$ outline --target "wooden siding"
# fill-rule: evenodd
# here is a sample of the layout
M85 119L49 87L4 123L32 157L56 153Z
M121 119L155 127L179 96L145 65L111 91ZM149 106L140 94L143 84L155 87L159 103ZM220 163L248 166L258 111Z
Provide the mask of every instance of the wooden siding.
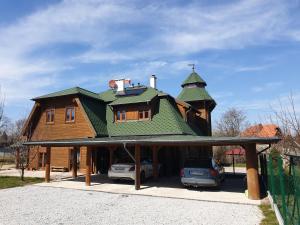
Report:
M51 150L51 160L50 162L51 166L58 167L66 167L64 168L70 169L70 153L69 147L52 147ZM29 157L29 164L28 169L33 169L35 170L44 169L42 166L41 168L39 164L40 158L40 153L45 153L47 148L43 147L32 147L30 148Z
M52 147L51 150L51 162L50 160L51 167L63 167L68 168L69 171L70 169L70 149L67 147Z
M94 133L85 117L84 118L84 113L78 105L73 99L73 98L68 96L66 97L62 97L55 99L48 99L41 103L41 113L39 116L38 122L34 129L33 134L31 140L49 140L64 139L77 138L94 137ZM75 122L70 123L65 121L65 109L69 106L75 106ZM46 113L45 113L48 108L54 108L55 112L54 123L52 124L47 124L46 121Z
M149 119L151 119L152 112L152 107L151 107L147 105L139 104L141 105L130 106L128 105L124 107L116 107L114 110L115 121L119 122L123 122L121 121L117 121L117 111L121 111L125 110L126 112L126 121L134 120L133 121L139 120L139 111L142 110L150 110Z

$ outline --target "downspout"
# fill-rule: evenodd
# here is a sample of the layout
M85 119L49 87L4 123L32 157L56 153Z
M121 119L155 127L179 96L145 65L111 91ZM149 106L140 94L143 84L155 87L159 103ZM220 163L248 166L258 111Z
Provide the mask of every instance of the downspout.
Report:
M127 152L130 157L134 162L135 164L136 160L135 159L127 148L126 146L126 142L123 142L123 146L125 151Z

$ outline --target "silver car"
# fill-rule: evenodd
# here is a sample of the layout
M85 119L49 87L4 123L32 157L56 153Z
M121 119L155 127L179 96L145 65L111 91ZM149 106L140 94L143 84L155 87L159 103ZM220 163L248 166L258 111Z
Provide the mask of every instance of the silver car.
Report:
M210 187L215 187L219 186L222 180L224 180L224 168L216 164L216 162L212 159L204 159L200 160L189 160L185 162L184 167L181 171L181 180L182 184L186 186L201 187L207 187L212 186Z

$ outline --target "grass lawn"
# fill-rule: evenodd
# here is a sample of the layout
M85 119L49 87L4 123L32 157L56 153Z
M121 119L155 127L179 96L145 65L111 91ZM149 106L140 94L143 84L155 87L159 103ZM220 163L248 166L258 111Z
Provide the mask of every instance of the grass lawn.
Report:
M0 189L16 187L31 184L43 182L44 180L43 178L25 177L23 182L20 177L1 176L0 176Z
M279 224L276 217L275 212L272 210L270 205L263 204L259 206L264 216L264 218L261 222L261 225L277 225Z
M235 167L246 167L246 164L244 163L235 163Z

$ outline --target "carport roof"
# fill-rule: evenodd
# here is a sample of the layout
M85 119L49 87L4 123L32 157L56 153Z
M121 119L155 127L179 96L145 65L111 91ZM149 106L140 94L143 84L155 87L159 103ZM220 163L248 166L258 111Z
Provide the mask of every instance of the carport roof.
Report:
M24 143L24 145L31 145L35 146L39 145L44 146L53 146L60 147L67 146L92 146L119 145L124 144L133 145L137 144L144 145L172 145L176 146L181 145L216 146L229 145L235 145L258 144L274 144L281 140L277 137L268 138L250 137L220 137L204 136L182 135L164 135L162 136L134 136L112 137L94 138L74 139L58 140L36 141L29 141Z

